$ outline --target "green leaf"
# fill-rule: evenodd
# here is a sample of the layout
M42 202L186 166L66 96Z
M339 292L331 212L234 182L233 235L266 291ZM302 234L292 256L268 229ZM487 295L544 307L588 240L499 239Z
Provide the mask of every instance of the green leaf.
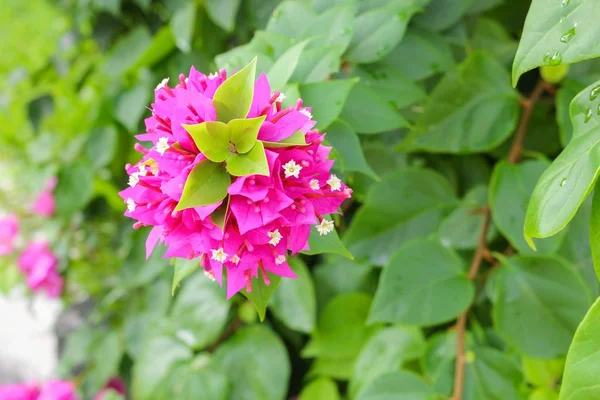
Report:
M370 177L374 180L379 180L378 176L369 165L366 160L358 137L350 125L341 120L337 120L328 128L326 140L332 144L339 157L336 158L335 168L342 171L353 172L353 171L360 172Z
M117 101L115 112L115 116L118 121L130 131L135 131L144 112L146 112L145 106L150 101L151 91L148 81L140 81L137 85L121 94Z
M171 292L172 296L174 296L177 288L178 288L182 280L190 275L199 268L200 264L202 261L203 255L202 257L191 260L176 258L173 265L174 271L174 275L172 283Z
M528 256L518 256L507 258L499 256L501 260L501 265L496 272L494 288L494 300L493 316L495 328L502 337L521 352L533 357L544 358L553 358L565 354L577 326L591 302L589 291L581 277L574 268L560 259L547 256L532 257ZM544 337L543 342L538 339Z
M470 190L465 196L463 200L464 205L457 208L444 219L440 225L439 234L441 243L446 247L462 250L469 249L475 249L478 244L479 235L483 222L482 208L487 205L488 191L487 187L483 185L477 185ZM487 242L491 241L495 236L495 231L493 225L488 229Z
M227 32L232 32L234 28L237 13L240 6L241 0L205 0L205 6L206 10L212 21Z
M565 361L564 359L550 360L536 359L525 356L523 358L523 369L526 381L536 386L541 386L550 387L561 378L564 369Z
M90 350L91 356L90 364L86 370L87 377L86 381L89 386L87 389L91 392L95 393L102 389L106 383L110 378L119 374L119 367L123 354L123 345L119 330L111 330L113 331L103 332L92 345Z
M119 39L108 54L102 68L102 70L112 77L116 77L120 76L130 68L135 65L140 58L144 55L147 48L151 43L152 38L147 27L140 25L125 36Z
M470 7L479 0L431 0L426 9L425 12L415 17L415 22L418 26L422 26L437 31L442 31L451 27L460 21L461 17L468 11Z
M288 260L291 267L297 275L298 279L284 279L280 281L279 289L273 293L269 307L277 318L283 322L289 328L300 332L311 333L314 329L316 322L316 301L314 285L310 273L300 258L293 258Z
M381 182L376 183L371 187L362 207L356 213L349 228L345 233L344 242L356 259L369 258L373 264L382 265L387 263L390 255L404 242L414 237L425 236L436 229L441 219L440 209L450 206L457 202L450 186L444 178L437 173L427 170L412 168L398 170L385 176Z
M174 36L170 26L165 26L155 33L151 41L137 60L130 70L134 71L144 67L151 67L163 59L176 48Z
M254 146L247 154L231 154L227 160L227 170L231 175L236 176L258 175L269 176L270 174L269 168L263 143L257 140Z
M536 67L547 65L571 64L580 61L600 56L600 45L594 39L598 32L595 16L597 4L594 0L568 0L556 2L549 0L533 0L529 10L513 66L512 80L514 87L522 74Z
M274 142L262 141L264 147L273 148L281 148L293 146L306 146L307 144L305 140L305 134L301 131L297 131L287 138L279 142Z
M174 12L170 21L170 25L177 47L183 52L188 52L191 48L191 43L193 35L196 16L196 2L193 0L187 0Z
M253 325L240 330L229 340L218 348L214 354L215 365L220 365L229 377L233 377L230 382L229 400L282 400L288 391L288 383L290 376L290 363L286 349L280 338L269 329L260 325Z
M349 123L356 132L360 134L371 134L394 130L408 126L407 121L403 118L392 104L380 96L372 89L365 84L361 82L353 88L348 97L340 118Z
M353 377L350 382L349 392L355 394L361 391L364 387L368 386L378 377L389 372L397 371L405 362L418 359L421 357L425 349L425 340L422 333L419 329L412 327L395 326L383 329L369 339L361 351L356 361Z
M308 28L305 34L315 36L322 36L322 41L330 45L335 45L339 49L340 55L344 52L352 40L354 29L354 18L355 8L354 4L347 2L328 9L327 11L312 19L312 23Z
M227 190L232 180L222 165L205 160L196 165L189 175L186 181L181 198L174 211L178 211L189 208L208 205L216 203L224 199L227 195Z
M265 272L268 276L269 280L269 284L267 285L262 277L260 276L252 280L252 290L248 292L245 288L241 292L253 305L258 313L260 320L264 321L266 314L267 307L273 294L278 287L281 281L281 276Z
M143 400L149 400L154 399L155 391L158 387L161 380L167 376L172 366L179 361L192 359L192 351L180 342L170 337L164 336L158 336L148 341L145 345L142 353L133 366L132 393L133 398Z
M455 63L450 46L446 42L443 37L437 34L426 30L418 29L411 29L405 36L400 44L391 51L381 62L387 65L390 65L396 68L410 79L415 80L421 80L436 74L444 72L450 69Z
M519 114L518 93L511 88L508 75L503 66L490 56L480 52L472 52L459 68L448 73L437 85L431 94L430 101L417 123L417 129L403 142L403 148L413 151L424 150L431 152L460 153L483 152L494 148L503 142L514 131Z
M312 114L317 122L316 129L325 130L340 114L352 87L357 83L358 79L347 79L345 80L337 80L306 84L300 85L300 92L305 105L312 107Z
M320 82L325 80L340 70L340 62L343 49L340 45L327 45L305 49L290 80L306 83L311 83ZM288 99L297 99L291 96L288 90L285 91ZM286 105L284 101L284 106Z
M411 372L405 371L395 371L381 376L375 380L370 385L366 387L357 395L356 400L381 400L394 399L427 400L443 400L443 396L436 394L436 391L427 384L422 378Z
M595 111L600 103L598 96L600 82L597 82L578 94L572 102L570 108L571 119L573 126L573 137L567 146L540 178L533 192L526 214L524 233L527 242L534 248L532 237L543 238L551 236L562 230L573 217L578 209L592 189L598 175L599 167L596 154L599 150L600 120Z
M333 380L326 378L322 377L313 381L303 388L299 396L299 400L341 400L341 398L337 386Z
M85 207L93 193L93 176L94 172L90 164L86 161L81 161L70 165L64 165L58 173L58 182L54 194L56 205L56 210L59 217L68 218Z
M186 280L182 288L175 299L169 318L176 336L190 347L196 349L200 349L211 343L219 337L226 324L231 303L227 301L225 290L212 280L200 273L195 273L191 278Z
M559 127L561 143L565 148L573 136L573 127L570 120L569 109L570 104L577 94L583 90L585 86L575 81L568 80L563 82L561 86L557 91L555 100L556 106L556 121Z
M213 97L213 104L215 108L218 120L226 123L233 119L245 118L249 111L252 103L257 59L255 57L251 62L238 72L226 79L217 89Z
M291 77L299 61L304 49L309 42L308 40L305 40L296 44L287 50L282 56L277 59L267 74L270 86L273 90L281 90Z
M117 131L113 125L108 125L104 126L98 126L91 131L88 137L86 145L86 151L87 157L92 163L93 167L97 168L106 166L114 157L117 147L118 136Z
M341 255L350 259L354 258L341 241L336 230L325 235L320 235L315 226L313 226L308 240L310 249L300 252L303 254L311 255L328 253ZM322 217L327 220L331 220L331 217Z
M227 198L210 216L213 223L221 228L222 231L224 231L227 216L229 212L230 202L231 197L227 195Z
M235 153L242 154L248 153L256 144L258 133L262 124L267 116L262 116L257 118L245 119L236 119L232 120L228 123L230 138L229 140L235 145Z
M508 64L512 62L517 49L518 44L502 24L491 18L482 17L477 19L473 28L473 48L490 52L499 60L504 64Z
M411 105L425 98L425 91L404 75L396 68L385 64L374 64L362 68L358 67L353 69L353 73L360 78L360 82L372 89L382 98L390 102L397 108L403 108Z
M600 345L597 339L600 337L600 299L597 299L578 326L567 356L564 374L561 387L560 400L586 400L595 398L600 395L600 387L597 379L600 362Z
M600 279L600 188L600 183L596 183L596 186L593 197L591 215L589 220L590 242L591 252L592 252L594 268L596 272L596 276Z
M549 165L548 161L540 160L530 160L517 165L502 161L496 164L490 184L490 204L493 220L498 229L510 242L515 249L524 254L534 254L527 244L523 236L523 225L525 220L526 206L534 189L535 184L538 178ZM538 252L545 254L550 254L556 252L563 238L559 236L545 240L538 244Z
M307 21L312 21L315 17L315 15L311 9L306 5L298 1L284 1L274 10L266 28L267 32L275 32L289 37L293 39L300 40L304 38L304 33L307 28Z
M394 254L388 266L384 269L369 317L369 322L394 322L430 326L449 321L456 317L469 307L472 303L475 291L473 283L467 276L466 268L461 258L451 250L445 248L434 240L426 239L416 239L405 244ZM452 298L453 302L448 302L447 298Z
M207 159L216 163L224 162L229 155L229 148L231 133L230 125L222 122L214 121L210 121L192 125L182 124L182 126L190 135L198 148Z
M349 61L357 63L371 63L379 60L389 53L401 40L405 32L410 19L414 13L420 10L421 0L409 0L402 2L398 2L363 13L356 18L354 32L352 39L346 53L345 58Z

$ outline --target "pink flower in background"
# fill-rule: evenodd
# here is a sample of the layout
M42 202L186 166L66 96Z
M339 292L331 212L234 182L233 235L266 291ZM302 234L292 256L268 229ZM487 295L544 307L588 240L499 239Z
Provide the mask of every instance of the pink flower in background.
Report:
M46 218L50 217L54 214L55 210L55 200L53 195L53 191L57 183L57 179L54 177L49 180L44 189L38 196L38 197L32 206L32 212L38 215Z
M343 201L351 196L352 191L330 172L334 161L328 158L331 148L323 145L324 135L313 129L315 125L309 108L303 106L302 100L284 109L281 102L284 96L278 92L272 93L266 76L262 74L255 83L252 103L246 118L264 117L257 138L264 143L269 175L234 176L228 189L229 209L225 207L227 199L212 204L175 211L190 173L198 164L211 162L197 148L194 140L182 125L193 125L216 120L216 112L213 102L214 91L227 79L225 70L206 76L192 67L189 76L180 75L178 84L174 87L168 87L168 80L164 80L155 90L155 101L152 105L152 116L145 120L146 133L136 136L140 141L152 143L151 149L144 148L139 143L134 147L144 155L139 164L126 166L130 187L119 193L127 207L125 215L136 220L134 227L152 226L146 247L148 256L159 241L167 245L166 257L193 259L201 256L206 275L222 284L223 270L227 275L227 296L231 297L242 289L251 291L253 279L260 277L269 285L267 272L284 277L296 278L287 261L288 253L294 254L308 248L308 238L313 225L320 236L334 231L333 223L322 216L337 212ZM306 144L280 146L272 145L300 133ZM215 210L227 210L223 229L215 223Z
M47 242L32 242L19 257L18 264L22 272L26 274L28 286L34 291L44 289L49 297L56 297L60 296L63 286L63 281L58 272L58 259L49 248Z
M18 218L14 215L9 215L0 219L0 256L2 256L11 253L14 247L14 242L19 232L19 222Z
M50 381L45 384L36 400L78 400L78 397L76 393L74 384L69 381L62 381L57 380L53 381Z
M124 396L126 394L126 390L125 383L121 379L117 377L112 377L106 384L103 389L94 396L93 400L102 400L111 392L115 392Z
M0 386L0 400L37 400L39 395L40 391L37 385L29 383L31 384L15 384L3 386Z

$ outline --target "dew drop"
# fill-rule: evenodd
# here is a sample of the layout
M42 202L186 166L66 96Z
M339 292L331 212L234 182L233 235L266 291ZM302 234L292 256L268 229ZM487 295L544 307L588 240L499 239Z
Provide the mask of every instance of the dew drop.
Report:
M600 93L600 85L593 87L592 90L590 92L589 96L589 100L592 101L596 99Z
M567 43L576 35L575 26L574 26L561 36L560 41L563 43Z
M557 51L551 57L549 62L551 66L556 66L561 64L562 62L562 55Z
M563 187L566 185L567 181L566 177L565 179L564 177L560 183L560 186Z
M544 55L543 60L545 64L548 64L550 62L551 56L550 52L548 52Z
M377 49L377 54L378 56L382 56L386 54L389 50L389 46L387 45L383 45Z
M597 115L599 115L600 117L600 103L597 108Z
M587 123L589 122L593 115L593 110L590 108L589 108L586 113L585 117L584 122Z
M570 4L571 0L562 0L561 5L562 7L566 7Z
M559 22L562 23L563 23L567 20L566 19L563 15L563 17L561 17Z

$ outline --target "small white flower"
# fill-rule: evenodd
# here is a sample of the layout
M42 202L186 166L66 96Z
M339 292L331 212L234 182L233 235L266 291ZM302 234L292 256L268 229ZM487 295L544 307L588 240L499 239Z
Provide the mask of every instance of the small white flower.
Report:
M136 171L129 176L129 183L128 181L129 186L134 187L139 183L139 175Z
M239 256L236 254L232 256L229 261L236 265L238 265L241 260Z
M274 246L275 246L281 241L282 237L282 236L278 229L273 230L275 231L269 232L268 233L268 237L269 235L270 239L268 243Z
M299 113L301 113L306 116L310 119L312 118L312 115L310 111L307 110L309 109L303 109L299 111L301 112Z
M285 164L281 167L284 169L285 177L288 178L292 176L296 177L297 179L302 168L302 166L298 165L294 160L290 160Z
M316 191L320 189L319 181L316 179L312 179L309 183L311 189Z
M160 156L164 155L165 151L169 149L170 147L168 144L168 138L166 137L160 137L156 145L156 150L162 155Z
M339 191L341 188L341 181L336 175L332 174L328 180L325 182L330 186L331 190L332 191Z
M216 279L213 272L212 273L212 269L211 271L206 271L205 269L204 274L204 275L210 279L210 280L215 281L216 281Z
M139 171L138 174L140 176L146 176L147 174L146 166L142 164L138 166Z
M208 79L213 80L218 77L219 77L219 74L216 72L212 73L211 72L208 76Z
M225 262L228 256L224 251L222 247L216 250L211 250L212 254L212 259L217 261L221 263Z
M167 86L168 82L169 82L169 78L165 78L158 84L155 90L159 90Z
M134 212L136 208L136 205L133 199L129 198L128 197L126 201L127 209L130 212Z
M334 225L333 221L329 221L325 219L322 219L320 224L316 225L316 228L320 236L326 235L334 230Z
M276 99L275 101L280 103L283 102L283 101L286 97L284 93L280 93Z
M286 261L286 257L282 255L278 255L275 260L275 262L277 265L281 265L282 264Z

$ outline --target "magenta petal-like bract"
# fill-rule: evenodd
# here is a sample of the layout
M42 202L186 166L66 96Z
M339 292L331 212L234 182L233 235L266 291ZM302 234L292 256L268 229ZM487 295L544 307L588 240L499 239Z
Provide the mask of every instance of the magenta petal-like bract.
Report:
M269 176L253 175L234 178L228 189L229 199L210 205L175 211L190 173L200 162L208 162L182 125L192 125L216 120L217 116L212 100L216 90L228 78L224 70L207 76L192 68L188 77L180 75L179 83L171 88L166 79L155 89L155 100L151 107L152 115L145 120L146 132L135 137L139 140L150 143L145 147L138 143L135 148L144 155L136 165L128 165L129 187L120 193L127 207L125 215L137 221L133 227L153 226L146 247L148 256L158 242L164 243L168 248L165 256L192 259L201 257L207 275L221 283L223 271L227 277L227 293L229 298L244 288L251 292L253 278L263 279L269 285L267 272L284 277L296 277L287 262L288 254L308 249L308 238L313 224L321 235L333 231L333 224L322 217L327 214L336 213L343 201L351 196L352 191L330 172L334 162L328 158L331 147L323 146L324 135L315 130L310 108L304 107L300 99L294 106L282 108L283 95L277 92L272 93L266 76L262 73L255 83L254 94L247 118L266 117L258 132L258 140L265 141L265 152L269 169ZM268 144L299 136L298 131L304 136L306 145L275 146ZM227 200L229 205L223 229L214 223L213 216L227 205Z

